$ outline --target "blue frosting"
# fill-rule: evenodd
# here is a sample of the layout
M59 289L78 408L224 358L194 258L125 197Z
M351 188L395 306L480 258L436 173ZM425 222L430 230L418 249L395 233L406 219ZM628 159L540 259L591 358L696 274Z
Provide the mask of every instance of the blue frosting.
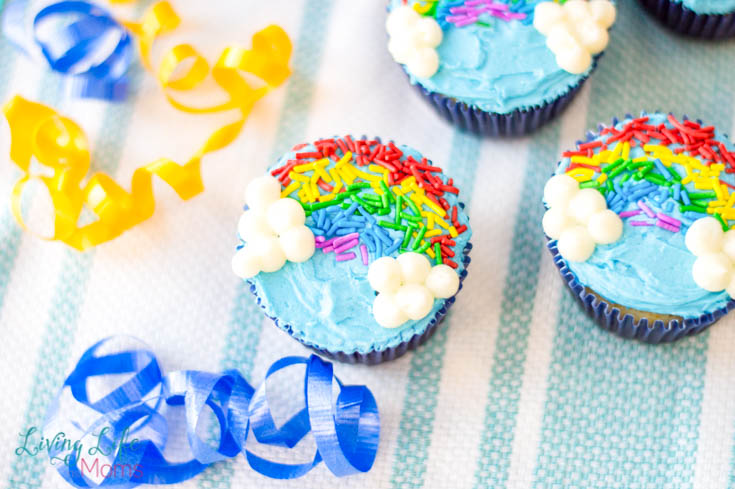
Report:
M528 109L553 101L567 93L589 74L591 68L585 73L577 75L566 72L557 65L554 54L546 47L546 38L527 22L493 19L489 27L475 24L459 28L450 23L445 30L443 41L437 49L440 60L439 70L430 78L418 78L408 74L412 84L419 84L428 90L460 101L488 112L506 114L518 109ZM391 8L401 4L402 0L391 0ZM439 4L439 8L452 1L442 0ZM528 1L529 8L539 1Z
M735 0L672 0L676 3L681 3L686 7L698 14L727 14L735 11Z
M265 307L265 311L268 316L277 318L281 326L290 325L294 337L309 344L335 352L362 353L394 347L425 331L430 323L445 303L446 299L436 299L429 315L422 320L410 321L395 329L382 328L373 318L372 309L375 293L367 280L367 268L359 258L350 261L336 262L334 253L324 253L318 248L312 258L303 263L288 262L281 270L271 273L261 273L249 280ZM456 244L453 248L457 254L454 260L458 265L458 273L463 272L462 251L471 237L470 228L455 239ZM404 156L410 155L420 161L422 154L406 146L398 145ZM282 157L271 169L280 167L295 156L295 152L291 151ZM449 192L443 196L452 206L458 203L457 197ZM469 220L464 212L458 211L458 222L469 226ZM316 228L315 213L307 218L306 224L311 228ZM402 236L403 232L387 229L392 238ZM298 151L301 152L316 151L312 145ZM392 220L394 213L379 218ZM370 262L377 258L371 254ZM367 167L360 167L369 174ZM446 176L439 175L446 183ZM398 257L398 251L390 255Z
M692 277L692 268L695 258L687 249L684 242L685 234L689 224L703 215L689 212L685 214L679 212L678 203L669 197L658 199L650 195L642 199L653 209L662 209L669 215L682 221L681 232L673 233L655 226L647 227L634 227L629 224L630 218L623 219L624 231L620 240L609 245L598 245L590 258L584 262L566 262L580 283L589 287L605 299L626 307L654 313L679 315L685 318L695 318L725 306L729 299L727 292L709 292L697 286ZM649 124L656 125L664 122L671 127L664 114L649 114ZM562 174L571 163L569 158L563 158L555 173ZM716 139L723 142L729 150L733 152L733 146L726 137L716 131ZM637 209L636 202L629 202L624 206L613 209L617 212ZM643 156L643 149L637 146L631 149L630 158ZM720 177L729 183L733 183L732 175L723 172ZM695 191L693 184L686 184L687 190ZM619 130L628 119L616 125ZM592 139L607 139L599 136ZM672 149L680 145L670 145Z

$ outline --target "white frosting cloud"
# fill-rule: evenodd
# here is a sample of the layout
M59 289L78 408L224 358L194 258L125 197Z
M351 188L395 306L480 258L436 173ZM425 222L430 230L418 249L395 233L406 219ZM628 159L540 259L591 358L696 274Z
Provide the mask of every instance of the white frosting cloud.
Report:
M685 243L687 247L697 258L692 269L692 275L695 282L699 287L712 292L719 292L725 289L730 296L735 298L735 230L724 231L719 221L712 217L704 217L694 222L689 228L685 237Z
M402 5L393 9L388 16L386 23L386 28L390 37L388 47L391 54L396 62L406 65L407 70L413 75L422 78L427 78L433 76L439 68L439 57L435 48L442 42L443 34L440 26L433 18L423 17L407 5Z

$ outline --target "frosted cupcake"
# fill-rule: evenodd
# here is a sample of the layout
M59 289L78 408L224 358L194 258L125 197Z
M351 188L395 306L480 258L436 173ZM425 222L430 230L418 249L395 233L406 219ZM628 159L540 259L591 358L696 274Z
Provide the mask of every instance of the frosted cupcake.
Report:
M376 363L397 357L431 337L454 300L468 269L471 231L468 218L459 199L460 191L451 179L417 151L406 146L347 136L299 145L281 158L265 175L250 183L246 192L247 208L238 225L241 244L233 259L233 271L248 282L266 315L294 338L328 356L347 362Z
M394 59L402 64L411 82L443 116L463 129L490 136L506 136L521 135L531 132L561 113L593 70L597 59L608 44L608 30L615 20L616 10L613 2L606 0L571 0L559 3L545 0L390 0L387 24L389 39L388 48Z
M735 150L727 138L713 127L671 115L643 113L639 118L627 117L591 134L572 151L565 152L556 172L544 188L544 202L548 209L543 218L544 231L550 239L549 248L566 283L588 312L605 328L625 337L633 337L652 343L671 341L704 330L735 306L735 231L729 228L735 220L735 181L731 174L735 169Z
M707 39L720 39L735 36L735 0L638 0L645 6L648 11L668 27L682 34Z

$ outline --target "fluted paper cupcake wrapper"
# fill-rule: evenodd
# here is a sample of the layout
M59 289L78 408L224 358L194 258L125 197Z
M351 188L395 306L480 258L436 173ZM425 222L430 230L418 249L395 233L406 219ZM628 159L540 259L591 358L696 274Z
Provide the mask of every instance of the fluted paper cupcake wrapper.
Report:
M723 307L695 318L672 319L667 322L659 319L654 320L648 317L646 312L640 311L636 314L622 313L620 307L601 299L599 295L593 294L579 282L574 274L568 267L566 262L558 252L556 240L549 240L547 246L552 255L554 263L559 270L564 282L585 311L603 328L625 338L634 338L650 344L673 342L684 337L700 333L717 321L735 307L735 301L731 300Z
M735 12L726 14L699 14L686 7L681 3L668 0L638 0L642 5L654 16L665 25L671 29L681 34L706 39L722 39L735 36Z
M506 114L489 112L447 96L428 90L420 84L413 85L418 91L437 111L442 117L465 131L469 131L481 136L494 137L518 137L529 134L549 122L564 111L581 88L595 68L602 53L594 58L592 70L574 86L569 89L566 93L547 103L529 108L518 109Z
M473 246L469 241L463 250L463 258L464 269L460 274L460 283L458 292L453 297L446 299L441 309L437 312L423 332L415 334L412 338L395 346L380 350L374 350L366 353L356 352L347 352L336 350L329 350L294 336L292 326L275 317L266 314L278 327L286 332L298 341L325 357L335 360L348 363L359 363L372 365L395 359L424 343L435 333L451 306L455 303L457 294L462 290L463 282L467 275L467 269L471 260L469 254ZM265 307L253 284L250 284L250 290L256 298L258 304L265 312Z

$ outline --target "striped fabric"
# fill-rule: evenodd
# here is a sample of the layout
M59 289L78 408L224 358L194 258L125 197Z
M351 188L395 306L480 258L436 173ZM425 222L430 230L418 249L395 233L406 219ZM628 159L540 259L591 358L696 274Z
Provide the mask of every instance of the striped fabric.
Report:
M5 206L0 211L0 482L10 488L67 487L44 456L16 456L20 433L41 424L48 401L79 354L99 338L118 332L138 336L153 346L166 370L237 368L257 382L271 363L282 355L310 353L264 319L246 288L229 270L245 184L294 143L342 133L377 135L411 144L445 167L461 186L475 232L469 278L443 328L424 347L396 361L374 367L337 365L337 374L347 382L368 384L379 401L383 429L377 461L369 474L336 480L323 466L298 481L272 481L252 473L242 459L222 463L180 486L203 489L238 487L281 488L530 488L735 489L735 366L735 318L728 317L706 333L668 346L648 346L614 337L597 328L580 310L563 288L544 246L540 225L542 187L559 154L598 122L643 109L660 109L702 118L729 132L734 121L735 46L675 38L650 20L633 0L620 2L620 16L600 67L565 115L530 138L501 141L479 140L448 127L412 90L385 50L384 2L373 0L273 0L244 5L242 1L192 2L173 0L185 23L175 41L191 40L213 58L226 42L247 43L252 32L272 22L282 25L294 39L294 74L287 85L259 103L238 142L204 161L205 194L183 204L166 186L156 184L156 216L113 242L83 255L20 233ZM15 93L51 104L77 120L88 131L96 167L127 183L135 167L164 155L183 160L228 116L196 117L177 113L166 103L150 76L135 67L133 96L122 105L64 99L58 79L22 57L0 39L0 94L3 99ZM42 218L49 206L42 191L30 191L26 203L30 216ZM6 202L17 172L7 161L0 168L0 201ZM0 129L0 154L8 155L8 130Z

